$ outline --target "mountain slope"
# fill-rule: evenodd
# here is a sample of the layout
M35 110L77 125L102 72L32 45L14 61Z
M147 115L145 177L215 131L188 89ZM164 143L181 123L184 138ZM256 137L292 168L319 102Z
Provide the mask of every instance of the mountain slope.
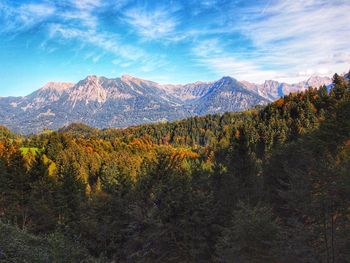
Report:
M23 133L31 133L40 132L45 128L56 129L74 122L81 122L98 128L117 127L124 127L146 123L179 119L191 116L244 110L259 105L263 105L291 92L303 90L311 85L317 87L329 82L330 78L313 77L303 82L291 85L270 80L262 84L255 84L244 81L240 82L230 77L226 77L214 82L197 82L184 85L162 85L151 81L125 75L118 78L111 79L95 76L89 76L75 84L71 83L60 83L50 82L40 89L25 97L14 97L0 98L0 125L4 125L16 132Z
M290 93L298 92L306 90L309 87L313 87L317 88L324 85L328 86L332 82L331 78L327 77L322 77L313 75L306 80L295 84L281 83L277 81L271 80L267 80L262 84L256 84L245 81L240 82L248 89L255 92L261 96L269 100L269 101L273 101L281 97Z
M210 88L207 94L206 94L194 103L193 104L195 113L200 115L207 114L221 113L227 111L240 111L248 109L256 105L263 105L268 103L269 101L265 98L256 93L245 88L245 86L240 83L236 80L230 77L224 77L213 84Z
M206 94L210 89L210 87L216 82L204 82L198 81L198 82L186 84L184 85L170 85L172 84L164 85L160 85L160 88L164 89L167 93L183 101L184 102L188 102L193 101L200 98Z

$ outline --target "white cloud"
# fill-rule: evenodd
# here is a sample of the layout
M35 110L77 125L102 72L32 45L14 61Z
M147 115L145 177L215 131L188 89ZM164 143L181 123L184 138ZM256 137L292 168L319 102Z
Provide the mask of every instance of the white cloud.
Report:
M89 11L83 10L69 10L71 11L62 12L61 15L62 18L68 21L78 21L82 25L89 28L96 28L98 23L98 18Z
M265 7L264 12L261 17L257 16L255 20L242 24L243 31L253 42L257 49L265 53L263 56L256 58L256 63L276 65L282 68L279 72L283 72L283 75L294 75L298 72L305 72L307 76L310 71L319 74L329 74L337 71L341 72L347 69L350 65L350 48L349 44L350 34L350 1L346 0L337 0L333 1L319 0L282 0L272 2L269 6ZM293 79L286 77L290 81Z
M50 16L54 13L55 9L55 7L51 5L43 3L44 4L26 4L21 6L18 10L18 12L22 19L25 20L30 19L30 16L33 16L37 18L44 18Z
M17 33L40 26L41 33L49 33L51 38L43 40L45 44L41 48L47 52L54 52L59 45L50 46L52 39L70 41L72 47L91 45L95 47L94 54L90 59L95 62L99 61L101 53L112 55L112 59L120 67L133 67L140 72L150 72L166 64L167 48L155 50L147 44L143 47L143 41L160 41L164 44L171 43L180 50L190 50L190 59L218 74L260 82L268 78L272 78L293 83L298 79L307 77L311 74L330 75L336 72L340 73L348 70L350 66L350 0L268 0L250 5L241 5L242 1L198 0L190 0L181 6L150 4L142 1L120 0L111 1L95 0L65 0L55 1L43 0L38 3L27 1L14 1L0 0L0 32L13 33L6 36L14 38ZM114 25L106 25L105 12L120 18ZM121 27L125 27L122 32L137 34L122 39Z
M224 76L231 76L240 80L247 80L252 81L259 82L263 79L267 79L272 77L277 73L273 71L263 70L256 64L252 61L246 59L242 59L224 50L227 48L221 40L217 38L203 40L198 42L192 50L192 53L198 58L194 60L196 63L209 69L219 75Z
M265 70L259 67L256 63L246 60L237 58L229 54L223 54L223 55L211 57L202 57L195 60L199 64L208 68L221 76L231 76L239 80L247 80L253 82L259 83L267 79L274 79L277 77L283 77L277 71L269 70Z
M50 37L52 38L57 37L64 40L77 40L83 43L92 45L95 47L115 56L116 58L112 60L112 63L124 68L135 64L139 70L143 72L148 72L156 70L167 64L163 56L150 55L140 48L122 43L120 39L117 35L109 33L102 33L92 30L86 30L67 28L59 24L54 24L50 26ZM93 53L89 53L85 56L85 60L91 58L94 63L98 62L102 55L96 55Z
M220 40L215 38L211 38L213 39L207 39L203 40L196 44L196 46L192 49L195 55L202 57L215 56L219 54L223 53L224 48L223 48Z
M3 22L2 27L0 31L7 32L16 32L28 29L33 27L43 22L54 14L55 10L56 12L55 6L48 4L44 3L32 4L24 4L16 8L8 5L3 2L0 2L0 12L1 18L0 18Z
M68 4L70 4L72 8L67 9L60 13L60 16L67 21L76 21L80 23L80 25L84 26L91 29L96 29L99 21L99 11L108 5L107 3L100 0L69 0Z
M230 75L237 78L260 82L271 78L288 82L296 82L313 74L330 75L336 72L340 73L348 70L350 66L350 47L349 43L350 35L350 0L336 0L332 1L324 0L271 0L263 6L237 9L236 5L233 11L228 13L231 17L231 22L226 24L229 29L221 31L220 36L225 35L228 39L237 31L246 36L252 43L252 48L241 53L237 47L229 47L225 42L214 39L205 40L205 34L200 35L204 41L196 41L195 46L192 50L194 55L197 56L197 62L213 71L223 75ZM214 28L207 32L212 32L216 30L220 31L220 28ZM221 16L227 16L226 12Z
M101 6L103 4L101 0L70 0L72 4L76 6L78 9L85 10L91 10Z
M87 53L84 57L85 60L90 60L94 63L96 63L100 61L100 60L105 54L104 52L100 53L102 52L98 53L94 52L89 52L91 53Z
M222 75L227 75L235 77L241 80L245 80L258 81L262 77L268 79L275 75L277 73L273 71L265 71L260 69L257 65L252 62L238 59L232 56L226 55L227 56L211 57L199 59L200 62L204 63L209 65Z
M169 38L175 31L178 21L172 14L164 9L158 9L150 11L143 8L138 7L127 10L124 15L125 15L124 21L133 27L133 28L139 35L148 40L160 39L165 38Z
M49 29L51 37L59 37L68 40L76 39L84 43L91 44L103 50L113 54L127 59L134 60L139 59L145 55L141 49L121 43L117 35L100 33L96 31L92 30L85 30L74 28L67 28L60 24L52 24Z
M34 3L17 5L10 5L5 2L0 0L0 14L1 16L0 20L3 20L3 24L0 31L12 32L30 29L42 23L49 23L55 20L61 19L63 23L72 23L72 26L84 26L90 28L96 28L98 23L98 19L96 10L100 7L102 7L102 2L99 0L62 0L62 4L68 4L69 8L64 7L62 8L58 5L45 1L41 3Z

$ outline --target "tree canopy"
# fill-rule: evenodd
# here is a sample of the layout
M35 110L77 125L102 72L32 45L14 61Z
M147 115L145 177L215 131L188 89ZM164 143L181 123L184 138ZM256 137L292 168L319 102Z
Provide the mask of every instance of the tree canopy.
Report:
M350 262L350 82L339 75L334 75L332 90L328 91L326 87L290 94L266 106L239 113L230 113L191 118L174 122L145 125L121 129L95 129L82 124L73 124L60 130L28 136L13 135L6 127L0 127L0 262L125 262L340 262Z

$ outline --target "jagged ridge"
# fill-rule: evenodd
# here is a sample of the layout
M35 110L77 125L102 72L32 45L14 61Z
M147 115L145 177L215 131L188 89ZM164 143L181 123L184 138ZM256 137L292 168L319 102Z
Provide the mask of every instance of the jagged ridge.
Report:
M16 97L0 98L0 125L4 125L16 132L23 133L37 133L45 128L54 129L76 122L81 122L98 128L117 127L125 127L144 123L174 120L196 115L200 115L230 111L240 111L259 105L263 105L291 92L303 90L309 86L317 87L332 82L329 78L313 76L307 80L296 84L287 84L269 80L262 84L256 84L245 81L240 82L230 77L225 77L215 82L197 82L184 85L162 85L152 81L142 79L127 75L112 79L91 75L75 84L71 83L60 83L50 82L40 89L25 97Z

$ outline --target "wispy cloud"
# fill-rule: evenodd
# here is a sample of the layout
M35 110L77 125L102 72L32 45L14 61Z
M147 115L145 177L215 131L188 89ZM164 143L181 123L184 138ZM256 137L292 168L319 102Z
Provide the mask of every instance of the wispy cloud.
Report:
M245 59L240 58L243 54L233 54L227 51L226 52L226 47L220 39L215 38L201 41L192 49L193 54L197 57L194 61L203 67L205 67L213 71L222 76L232 76L241 80L259 81L271 78L276 76L277 72L270 70L264 70L257 64L252 61Z
M124 21L128 23L140 36L147 40L151 40L167 38L171 37L174 33L177 25L179 22L177 18L170 12L164 8L160 8L153 10L148 10L142 7L135 7L137 8L132 8L126 11L124 15Z
M107 31L100 25L101 15L103 12L113 10L114 13L128 4L128 0L119 1L115 3L98 0L62 0L56 5L46 1L39 3L11 5L6 1L0 0L0 14L2 14L3 26L0 31L12 33L23 30L28 30L40 24L44 24L44 28L47 32L47 38L44 38L40 46L40 49L49 53L55 52L58 48L56 44L64 44L71 45L72 49L77 49L76 43L80 43L80 51L85 46L90 46L95 50L92 54L90 50L85 54L80 54L87 59L91 59L92 63L97 63L107 53L122 61L118 64L122 67L130 66L137 61L139 70L147 72L152 70L164 64L165 59L159 55L153 56L149 55L145 50L135 45L126 43L119 33ZM154 24L156 20L160 23L153 32L146 33L148 26L144 12L143 22L140 20L134 20L135 23L143 23L142 29L146 37L152 37L153 35L164 35L170 32L173 26L170 19L165 22L166 11L160 9L154 13L148 15L148 17ZM136 10L130 11L128 18L132 20L132 15ZM54 47L49 45L55 43Z
M106 2L104 2L100 0L69 0L69 4L73 7L60 13L60 16L64 19L70 21L76 21L80 23L82 25L89 28L96 28L98 24L99 18L98 16L101 9L106 6Z
M192 50L196 56L201 57L214 57L224 52L224 48L222 42L217 38L210 38L212 39L207 39L199 41L195 46Z
M106 52L115 56L116 58L111 62L122 67L128 67L132 65L137 65L138 70L142 72L148 72L156 70L168 63L163 56L155 55L150 55L142 49L135 46L123 43L118 35L110 33L100 33L94 30L86 30L67 28L59 24L54 24L50 26L50 36L53 38L60 38L64 40L77 40L86 44L92 45L94 47L100 49L101 53L97 55L94 53L90 53L85 56L86 59L91 58L94 63L98 62Z
M5 32L16 32L29 29L43 22L54 14L55 10L55 6L47 3L24 4L18 7L14 7L9 5L4 2L0 2L0 14L1 16L0 21L2 21L2 26L0 29L0 31Z
M203 42L197 42L192 50L197 57L196 61L216 72L223 74L229 74L240 79L244 78L255 81L262 81L268 78L272 78L290 82L298 81L312 74L329 75L335 72L341 72L350 66L350 50L349 46L350 32L350 2L346 0L329 1L325 0L272 0L261 6L235 9L229 13L232 17L227 24L227 31L223 30L221 34L226 35L226 40L236 32L241 32L252 44L252 48L242 53L234 49L222 46L225 41L204 40L206 35L202 35ZM215 28L210 31L219 30Z
M109 1L103 0L62 0L58 1L42 0L18 1L0 0L0 43L3 48L12 46L16 48L16 36L31 40L23 44L28 51L35 51L39 48L40 52L48 54L62 52L62 61L68 61L66 49L68 47L94 69L94 63L102 62L116 70L126 70L152 76L160 75L175 82L182 76L186 76L186 82L193 76L201 78L216 78L220 75L229 75L236 78L259 82L269 78L292 82L303 79L313 73L327 75L337 72L347 71L350 65L350 0L268 0L264 1L224 0L184 0L180 1L120 0Z
M104 3L100 0L71 0L71 3L77 7L78 9L85 10L91 10L101 6Z
M49 29L51 38L58 37L68 40L79 40L87 44L90 44L103 50L113 54L127 59L134 60L139 59L145 55L143 51L137 47L131 46L121 43L118 35L112 34L99 33L93 30L85 30L74 28L67 28L60 24L52 24Z
M256 63L242 59L239 59L231 55L227 54L223 56L211 57L204 57L197 60L203 65L208 65L212 69L223 76L232 76L241 80L247 80L255 82L261 82L262 80L279 78L284 77L280 75L277 71L269 70L265 70L260 67Z
M311 0L307 1L295 0L286 0L282 1L275 1L265 8L264 12L261 17L257 16L253 21L242 24L243 32L251 39L258 50L263 50L266 54L261 58L257 58L256 63L268 63L279 65L287 70L292 75L296 72L313 72L318 73L325 72L328 74L333 71L341 71L350 64L350 53L348 40L350 39L350 2L346 0L327 1L323 0ZM341 60L333 59L340 56Z
M61 17L67 21L69 21L76 22L79 26L81 25L90 28L96 28L98 23L98 17L94 15L89 11L81 10L70 10L72 11L62 12Z

